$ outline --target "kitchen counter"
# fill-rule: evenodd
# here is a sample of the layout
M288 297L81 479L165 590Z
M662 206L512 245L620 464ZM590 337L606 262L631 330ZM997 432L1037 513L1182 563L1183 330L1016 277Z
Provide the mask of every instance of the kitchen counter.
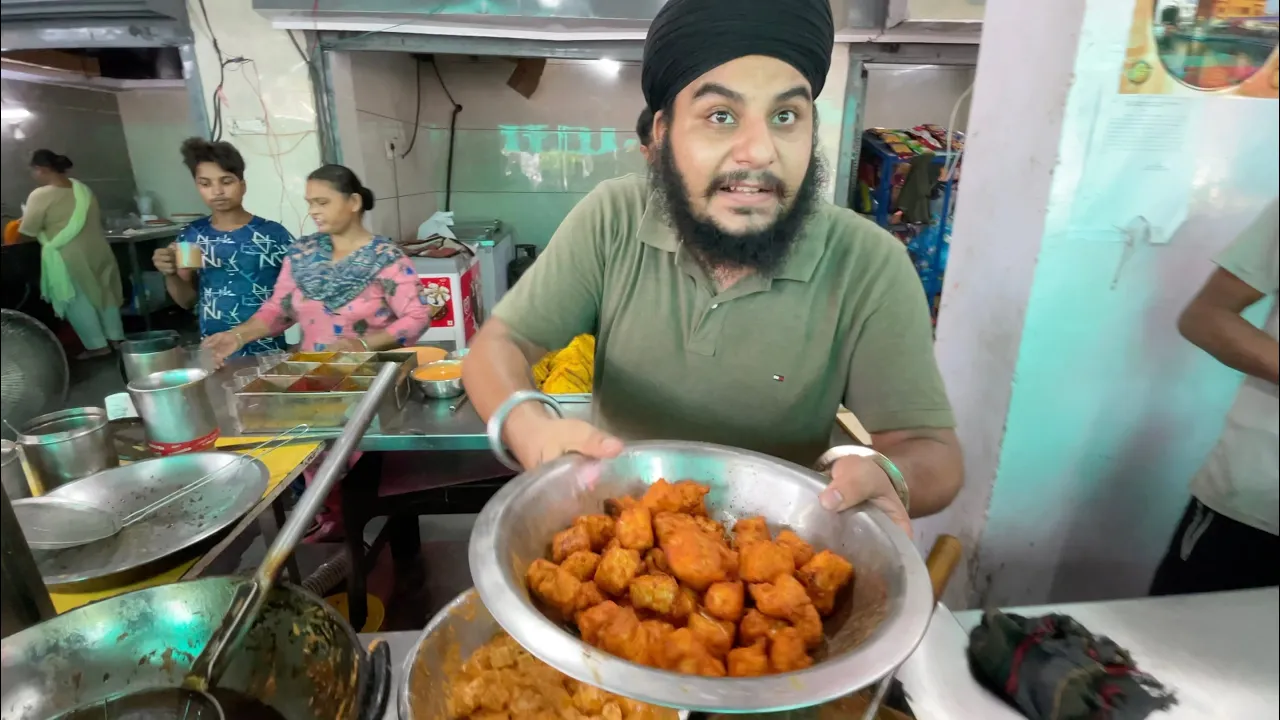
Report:
M181 233L185 226L177 224L171 224L163 226L146 227L136 229L127 234L123 232L109 232L104 235L109 243L122 243L137 242L175 236Z
M1055 612L1071 615L1096 634L1108 635L1132 652L1140 667L1175 691L1179 702L1172 710L1151 716L1151 720L1250 720L1274 717L1280 698L1276 675L1280 674L1280 592L1271 587L1263 590L1009 609L1019 614L1040 615ZM920 646L898 672L917 720L1018 720L1024 717L973 681L965 654L969 630L980 622L980 611L952 612L940 605ZM404 662L421 632L411 631L360 635L365 645L378 636L390 644L394 685L385 720L397 720L396 702L404 674Z
M1012 608L1006 611L1029 616L1059 613L1071 616L1097 635L1107 635L1131 652L1139 668L1175 691L1179 703L1168 711L1151 716L1151 720L1246 720L1275 717L1280 695L1277 678L1280 673L1280 590L1269 589L1172 597ZM899 674L918 720L1016 720L1023 717L980 686L972 679L965 654L969 631L981 621L980 611L947 612L940 607L923 642Z

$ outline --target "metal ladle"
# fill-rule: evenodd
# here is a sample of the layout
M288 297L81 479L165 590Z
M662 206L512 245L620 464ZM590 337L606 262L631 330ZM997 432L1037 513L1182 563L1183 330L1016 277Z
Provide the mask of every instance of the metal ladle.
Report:
M383 398L396 382L400 367L393 363L385 363L354 410L343 431L330 450L310 486L299 500L251 580L238 586L229 608L182 683L184 688L204 692L213 688L227 667L234 650L245 636L260 613L284 563L302 539L309 524L316 516L332 488L346 469L348 460L371 423Z

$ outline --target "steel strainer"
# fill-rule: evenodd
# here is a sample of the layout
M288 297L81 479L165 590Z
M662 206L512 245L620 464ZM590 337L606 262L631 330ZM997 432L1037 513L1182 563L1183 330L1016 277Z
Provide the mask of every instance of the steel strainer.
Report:
M2 309L0 313L0 416L7 424L0 424L0 433L7 439L13 439L13 427L21 427L33 418L50 410L61 408L65 402L69 387L69 370L65 353L60 343L50 330L31 316L14 310Z

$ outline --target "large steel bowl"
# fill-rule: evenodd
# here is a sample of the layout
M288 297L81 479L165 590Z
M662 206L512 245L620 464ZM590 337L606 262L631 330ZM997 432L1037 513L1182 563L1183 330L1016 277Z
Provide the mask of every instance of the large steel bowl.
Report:
M481 512L470 537L469 558L473 580L485 606L502 627L535 656L569 676L619 694L658 705L711 712L773 712L813 706L867 687L896 669L910 655L926 633L934 602L926 567L909 538L882 513L867 506L836 515L821 508L817 497L825 485L822 475L793 464L748 451L694 442L646 442L631 444L618 458L602 461L566 457L518 477L497 493ZM826 624L828 642L813 667L797 672L748 679L695 677L637 665L585 644L566 627L551 620L535 606L526 588L525 572L532 560L545 556L553 534L570 525L576 515L600 512L605 498L641 494L647 485L663 477L671 481L690 479L709 485L708 506L713 518L728 525L741 517L765 516L774 532L787 526L819 548L831 549L852 561L856 571L855 585Z

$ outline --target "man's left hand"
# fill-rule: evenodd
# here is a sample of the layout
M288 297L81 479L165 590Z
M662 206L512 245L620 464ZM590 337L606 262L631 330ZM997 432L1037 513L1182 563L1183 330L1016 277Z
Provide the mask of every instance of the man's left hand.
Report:
M911 537L912 529L908 514L886 473L870 458L858 456L849 456L838 459L830 469L831 482L820 496L821 503L825 509L840 512L867 501L884 512Z

